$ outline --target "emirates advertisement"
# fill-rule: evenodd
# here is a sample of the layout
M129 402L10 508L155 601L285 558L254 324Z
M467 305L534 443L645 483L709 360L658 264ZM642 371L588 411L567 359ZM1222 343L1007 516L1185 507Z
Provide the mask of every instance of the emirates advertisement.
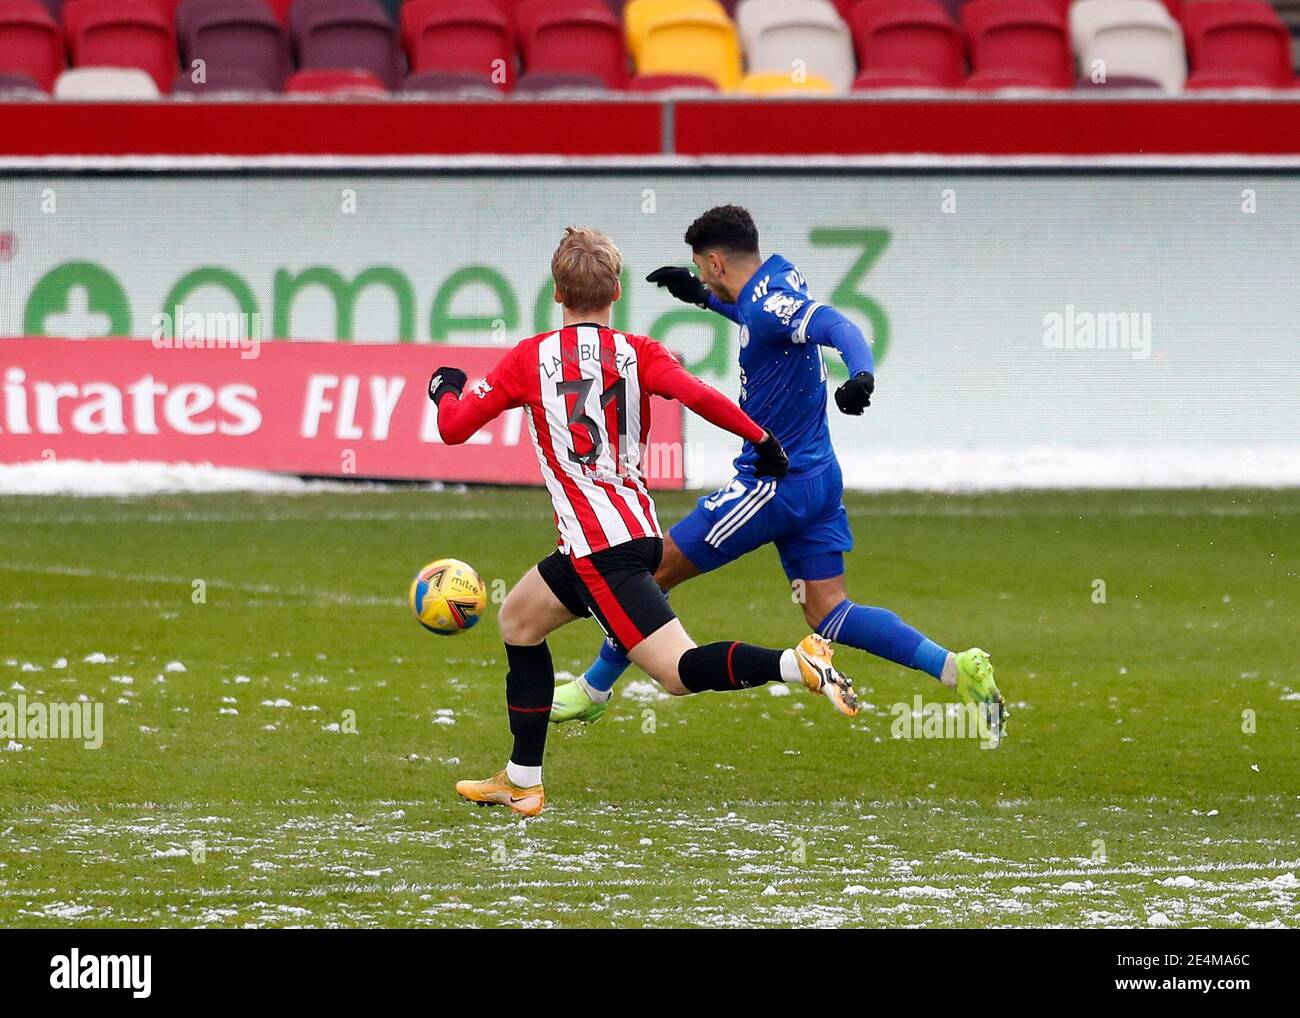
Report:
M486 375L505 347L320 342L252 342L235 338L219 346L197 346L156 336L150 340L17 338L0 343L0 463L76 460L126 462L200 463L313 476L540 485L535 455L521 408L507 411L461 446L446 446L438 433L436 409L427 397L427 380L435 367L449 363L466 371L472 384ZM682 413L676 403L655 399L645 458L647 482L654 488L683 488Z

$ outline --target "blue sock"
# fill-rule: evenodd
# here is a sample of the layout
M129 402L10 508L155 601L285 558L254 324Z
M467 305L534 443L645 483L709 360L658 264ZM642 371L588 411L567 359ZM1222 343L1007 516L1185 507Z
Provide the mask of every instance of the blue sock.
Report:
M630 661L624 653L615 647L607 639L602 642L598 657L593 661L584 674L584 678L591 688L601 691L609 691L630 665Z
M901 665L926 672L936 678L940 678L949 652L901 620L894 612L878 607L860 606L846 599L829 612L816 629L819 634L835 642L858 648Z

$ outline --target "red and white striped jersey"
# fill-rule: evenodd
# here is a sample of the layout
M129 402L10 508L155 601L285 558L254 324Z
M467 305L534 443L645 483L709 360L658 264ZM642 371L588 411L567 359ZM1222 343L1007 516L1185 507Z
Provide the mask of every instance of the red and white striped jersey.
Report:
M457 445L509 407L524 406L542 477L551 496L562 552L580 557L639 538L663 536L652 499L641 470L651 418L649 397L654 394L677 399L749 441L761 440L765 433L727 399L689 374L662 345L653 339L594 324L575 324L521 341L477 384L456 401L445 394L438 407L438 427L443 441Z

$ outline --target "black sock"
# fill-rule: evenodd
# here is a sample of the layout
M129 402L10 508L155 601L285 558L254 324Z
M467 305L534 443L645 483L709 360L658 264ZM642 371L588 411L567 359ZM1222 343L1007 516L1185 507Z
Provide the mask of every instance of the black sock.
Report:
M554 676L551 656L548 645L544 642L535 646L505 645L509 668L506 678L506 694L510 730L515 740L510 760L520 766L542 766L554 688Z
M678 661L678 673L682 684L693 693L709 690L722 691L754 687L781 680L780 660L783 652L748 644L724 641L696 647L685 652Z

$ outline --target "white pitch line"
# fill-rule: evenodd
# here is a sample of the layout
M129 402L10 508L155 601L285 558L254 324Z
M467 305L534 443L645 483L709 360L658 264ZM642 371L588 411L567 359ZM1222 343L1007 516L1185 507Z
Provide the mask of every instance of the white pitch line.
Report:
M314 522L402 522L423 523L492 520L550 523L549 515L543 512L503 511L467 509L418 511L282 512L219 513L199 512L102 515L98 514L0 514L0 523L9 526L63 524L105 525L252 524ZM1017 507L965 505L928 506L912 503L894 506L849 506L850 519L996 519L1043 518L1067 515L1087 520L1097 518L1163 518L1184 519L1271 516L1290 517L1300 515L1300 500L1295 505L1178 507L1131 505L1090 511L1063 505Z

